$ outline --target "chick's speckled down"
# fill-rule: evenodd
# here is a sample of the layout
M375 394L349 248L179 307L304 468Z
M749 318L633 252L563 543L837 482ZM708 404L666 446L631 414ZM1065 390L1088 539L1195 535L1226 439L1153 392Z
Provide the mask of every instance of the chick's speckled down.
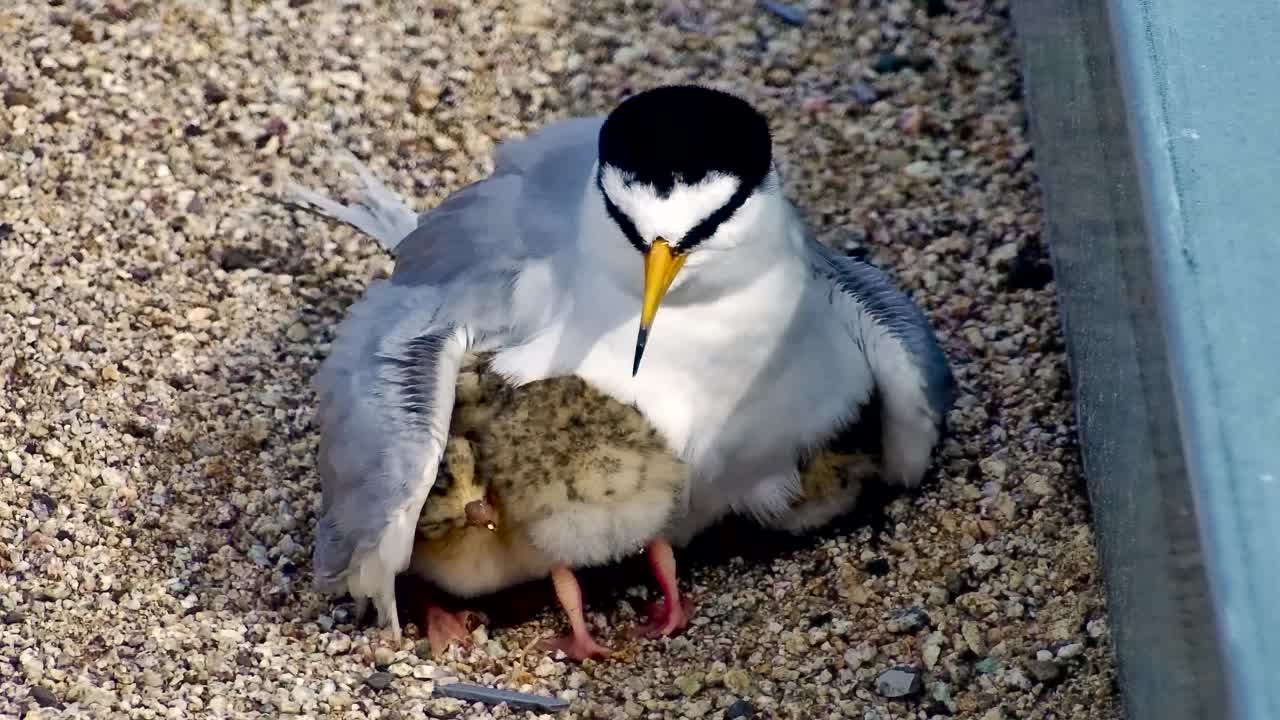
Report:
M687 484L687 469L636 409L612 399L575 377L552 378L513 389L476 358L460 374L445 461L420 517L412 567L421 575L454 594L466 596L489 592L546 575L556 563L576 567L604 564L632 554L658 535L679 505ZM485 499L495 511L495 531L466 524L464 508L468 502Z
M520 517L543 518L568 505L606 505L649 493L663 497L668 509L685 487L686 468L637 409L614 400L577 377L559 377L512 389L501 377L479 364L461 374L451 436L469 439L476 450L476 472L489 481L503 504Z

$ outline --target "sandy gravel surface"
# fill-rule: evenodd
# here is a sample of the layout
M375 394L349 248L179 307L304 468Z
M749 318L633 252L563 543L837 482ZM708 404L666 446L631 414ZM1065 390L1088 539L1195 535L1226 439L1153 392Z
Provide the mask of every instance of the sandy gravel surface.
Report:
M11 0L0 4L0 639L0 717L524 717L528 713L431 697L451 677L569 698L568 716L591 718L1117 718L1106 617L1073 434L1069 391L1004 0L810 0L804 17L743 2L416 2L311 0ZM700 607L695 628L661 644L601 633L627 652L621 661L573 666L524 649L561 622L541 605L478 634L474 648L430 660L410 636L401 649L381 646L377 631L351 624L350 609L309 591L310 528L318 501L310 380L346 307L391 263L369 240L270 202L286 176L336 189L350 186L328 157L349 147L424 208L487 171L494 141L568 114L603 111L634 89L690 79L741 92L772 117L787 186L823 237L886 266L931 311L963 390L941 464L919 494L870 493L855 517L818 536L791 541L738 528L733 553L714 542L687 556L685 582ZM625 628L642 585L621 572L599 574L589 589L594 621Z

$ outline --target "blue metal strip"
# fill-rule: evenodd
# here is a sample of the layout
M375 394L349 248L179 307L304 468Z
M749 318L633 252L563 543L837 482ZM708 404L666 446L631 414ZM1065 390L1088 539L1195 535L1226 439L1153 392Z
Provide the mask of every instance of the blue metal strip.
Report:
M1280 3L1273 0L1109 0L1114 42L1141 183L1184 447L1218 619L1233 717L1249 720L1280 720L1280 231Z

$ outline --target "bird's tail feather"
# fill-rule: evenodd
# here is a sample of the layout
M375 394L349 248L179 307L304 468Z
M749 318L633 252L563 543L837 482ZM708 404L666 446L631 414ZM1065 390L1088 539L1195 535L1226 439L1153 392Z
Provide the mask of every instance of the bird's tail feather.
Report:
M354 205L344 205L320 193L293 183L289 184L288 189L291 195L298 200L310 204L324 214L349 224L377 240L384 248L393 253L402 240L418 226L418 213L411 209L402 198L373 175L372 171L351 154L344 152L342 158L355 169L360 178L363 188L359 198Z

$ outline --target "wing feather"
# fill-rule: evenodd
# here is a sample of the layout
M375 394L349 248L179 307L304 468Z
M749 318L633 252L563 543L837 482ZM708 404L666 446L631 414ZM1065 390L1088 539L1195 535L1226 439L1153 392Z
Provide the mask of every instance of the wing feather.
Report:
M851 339L866 358L875 383L871 408L878 407L885 481L912 487L920 483L931 461L932 452L945 431L946 415L955 399L955 380L948 362L924 313L880 270L864 261L839 254L812 238L815 256L819 258L817 271L831 282L832 309L847 319ZM875 427L864 422L859 427Z
M407 567L417 517L434 481L447 434L459 364L469 341L465 329L437 320L434 313L406 307L410 294L384 283L371 287L366 298L354 306L315 382L319 401L320 448L317 461L323 492L321 516L316 528L313 567L317 588L331 592L346 589L356 599L373 598L381 620L399 630L394 603L394 576Z

